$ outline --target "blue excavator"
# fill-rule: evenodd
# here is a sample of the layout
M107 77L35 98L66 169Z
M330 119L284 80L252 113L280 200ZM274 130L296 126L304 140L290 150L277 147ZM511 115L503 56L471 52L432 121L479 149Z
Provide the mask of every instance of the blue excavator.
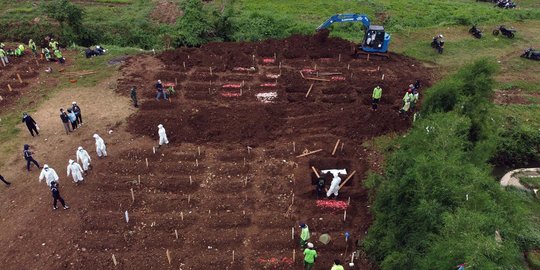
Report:
M364 36L363 42L358 47L357 53L361 51L368 53L386 53L391 39L390 35L386 33L383 26L371 25L370 21L367 15L361 14L338 14L333 16L326 21L317 28L317 31L328 28L330 26L334 23L351 22L362 22L365 31Z

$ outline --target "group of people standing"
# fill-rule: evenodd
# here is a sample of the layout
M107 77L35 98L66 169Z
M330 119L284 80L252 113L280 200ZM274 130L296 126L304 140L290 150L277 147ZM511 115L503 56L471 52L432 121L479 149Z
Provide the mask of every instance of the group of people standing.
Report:
M60 110L60 118L64 127L66 134L67 135L79 127L83 125L83 123L81 109L78 104L74 101L71 107L67 109L67 113L62 107Z
M414 112L417 103L419 99L419 91L421 84L419 80L417 80L406 89L402 101L402 105L399 111L400 115L407 113L409 111ZM378 84L374 89L372 95L372 110L375 111L377 110L382 97L383 90Z
M308 242L310 238L311 234L308 225L302 222L300 225L301 232L300 230L300 248L303 249L304 260L303 262L305 270L311 270L317 260L318 254L313 243ZM344 267L339 259L335 259L331 270L344 270Z

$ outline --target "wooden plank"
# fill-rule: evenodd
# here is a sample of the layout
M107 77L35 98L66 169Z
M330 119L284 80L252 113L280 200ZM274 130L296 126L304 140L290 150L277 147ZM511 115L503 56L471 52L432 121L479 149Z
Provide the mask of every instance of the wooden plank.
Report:
M352 177L353 176L355 175L356 171L353 171L345 180L339 187L340 190Z
M307 92L305 97L307 98L309 95L314 85L315 84L311 84L311 85Z
M318 178L320 178L320 175L317 170L314 166L311 166L311 168L317 177Z
M340 141L340 139L338 139L332 152L332 156L334 156L339 145Z
M310 155L323 151L323 149L319 149L314 151L309 152L296 156L297 158L306 156Z

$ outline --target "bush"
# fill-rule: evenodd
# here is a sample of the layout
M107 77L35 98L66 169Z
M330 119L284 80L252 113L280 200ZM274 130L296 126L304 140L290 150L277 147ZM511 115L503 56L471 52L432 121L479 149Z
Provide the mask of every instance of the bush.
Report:
M540 147L540 131L538 130L520 127L512 127L501 134L496 150L496 152L491 161L494 165L514 168L519 167L525 167L530 163L539 161Z
M186 0L182 6L185 15L178 21L177 26L176 33L178 37L175 43L178 46L199 46L209 41L210 41L210 34L213 29L211 24L208 19L209 17L203 7L201 0Z

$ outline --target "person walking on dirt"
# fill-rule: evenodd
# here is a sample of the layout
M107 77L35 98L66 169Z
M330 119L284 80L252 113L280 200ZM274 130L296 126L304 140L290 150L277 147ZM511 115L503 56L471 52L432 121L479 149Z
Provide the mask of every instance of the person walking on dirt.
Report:
M337 198L339 189L339 185L341 184L341 178L336 174L335 173L330 186L330 187L327 192L327 198L329 198L333 195L332 194Z
M61 205L62 205L64 210L66 210L70 208L65 202L63 198L61 196L59 190L58 184L56 181L52 181L54 182L51 182L51 191L53 199L53 210L54 210L58 209L57 204L58 201L60 201Z
M307 224L301 223L303 224L300 224L301 231L300 238L300 246L301 248L305 248L306 245L308 240L310 239L310 233L309 228Z
M410 111L414 113L416 106L417 103L419 99L419 94L417 90L418 89L413 88L412 93L412 95L410 97Z
M2 62L3 66L6 66L9 62L7 55L7 52L2 48L0 48L0 61Z
M77 121L78 125L81 126L83 125L81 110L77 103L74 100L72 103L72 110L75 114Z
M39 177L39 182L41 183L42 180L45 179L48 186L51 187L51 183L54 182L58 182L59 180L59 178L57 174L54 169L50 168L46 163L43 167L43 169Z
M373 91L372 98L372 110L376 111L379 103L382 96L382 89L380 86L376 86Z
M77 118L75 114L71 109L67 109L67 113L69 121L70 121L73 132L76 128L77 129L78 124L77 122Z
M166 131L162 124L160 124L158 125L159 143L159 147L160 147L164 144L168 144L169 142L166 133Z
M317 258L317 253L314 247L313 243L308 243L306 248L303 253L304 253L304 269L306 270L310 270L312 269Z
M163 85L161 81L162 80L158 80L155 86L157 90L157 94L156 99L159 100L162 96L164 100L167 100L167 96L164 90Z
M78 182L82 182L84 179L82 175L84 172L80 165L72 160L71 159L68 161L67 172L67 176L69 176L71 172L71 174L75 183L78 184Z
M34 163L38 168L39 169L41 168L36 160L34 160L32 156L33 152L30 151L30 146L27 144L24 145L23 155L25 159L27 162L27 171L31 171L30 170L31 163Z
M335 258L334 263L331 269L332 270L345 270L341 263L342 262L338 259L336 259Z
M31 116L29 116L25 111L23 114L22 123L23 121L26 125L29 131L33 138L35 136L34 133L35 131L36 135L39 135L38 127L37 124Z
M96 142L96 150L98 157L98 158L105 157L107 156L106 147L104 140L97 134L94 134L93 137L95 138Z
M84 150L82 146L79 146L77 152L76 151L77 162L82 162L82 167L85 174L86 175L88 174L88 170L91 166L90 164L91 158L86 150Z
M70 121L68 116L66 112L65 113L62 107L60 110L60 118L61 120L67 135L71 132L70 125Z
M134 106L135 107L137 108L138 106L138 102L136 88L134 85L131 89L130 95Z
M12 184L10 182L6 181L4 177L1 175L0 176L0 181L5 182L3 183L7 186L9 186Z

